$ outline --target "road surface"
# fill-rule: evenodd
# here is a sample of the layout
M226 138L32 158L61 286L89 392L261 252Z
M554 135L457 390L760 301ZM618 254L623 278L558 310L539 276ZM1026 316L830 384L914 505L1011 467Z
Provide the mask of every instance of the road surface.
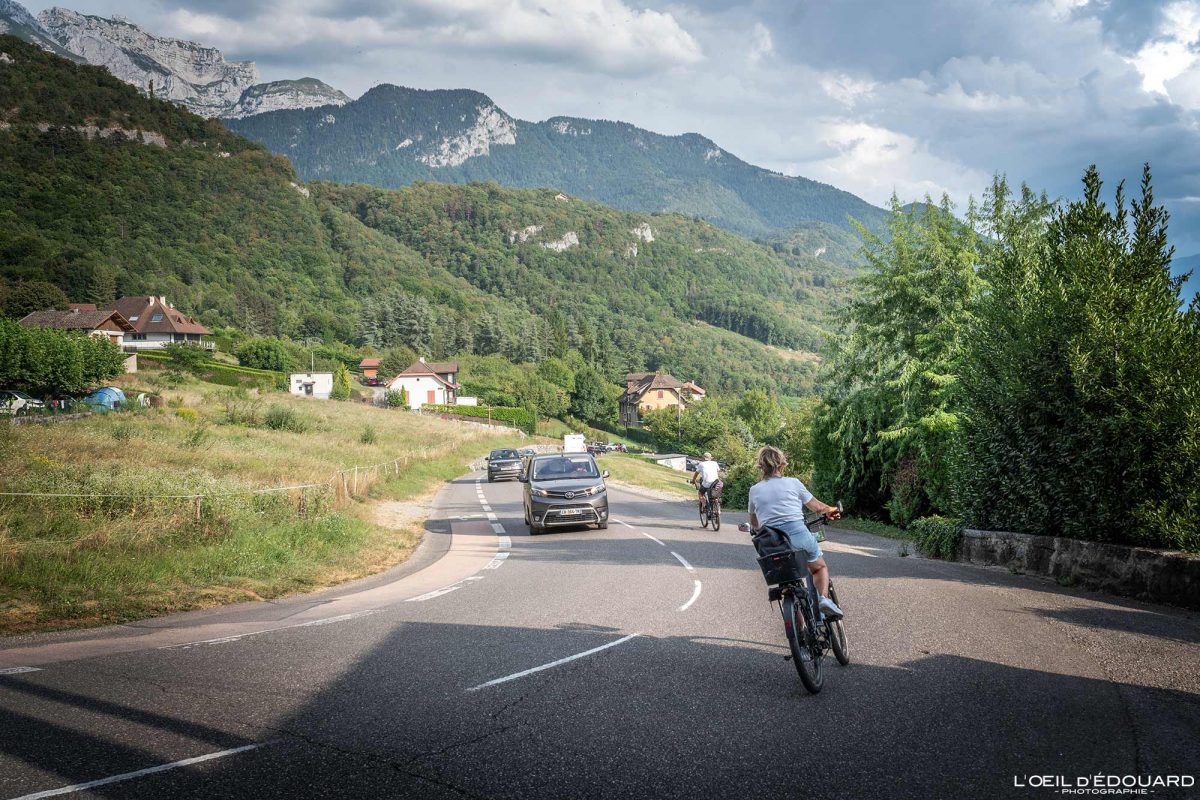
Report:
M183 615L101 630L0 640L0 800L59 796L125 798L991 798L1060 796L1060 790L1036 784L1092 776L1195 776L1200 770L1200 617L1193 613L1093 594L998 570L899 556L892 540L835 530L825 548L846 613L853 664L842 669L829 659L824 692L807 695L788 660L781 621L771 605L737 514L729 513L720 533L700 529L691 505L612 489L612 527L528 536L522 521L519 483L488 484L475 473L445 486L415 559L392 572L321 594ZM1144 797L1196 797L1198 789L1159 788Z

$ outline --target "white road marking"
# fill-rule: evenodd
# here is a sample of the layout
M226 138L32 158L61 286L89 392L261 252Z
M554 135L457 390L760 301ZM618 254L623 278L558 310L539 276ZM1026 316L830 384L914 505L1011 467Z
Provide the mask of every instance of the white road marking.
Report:
M678 609L681 611L685 611L697 600L701 593L702 585L700 580L694 580L694 591L690 599Z
M496 554L492 561L485 565L484 569L498 569L511 554L507 552L501 552Z
M664 542L649 534L642 531L642 535L643 535L650 539L654 541L661 546L666 546Z
M486 504L482 504L482 510L486 512L492 512L492 510L491 506Z
M496 534L500 535L505 532L504 526L497 522L493 522L491 527Z
M345 621L373 614L374 610L365 610L337 616L288 625L206 640L161 646L156 649L183 649L201 645L230 643L248 637L278 631L306 627L313 627Z
M40 668L28 666L19 666L0 669L0 675L22 674L37 671L41 671Z
M489 681L470 688L466 691L474 691L517 679L567 663L585 657L626 642L640 635L639 633L634 633L614 641L571 656L566 657L553 662Z
M624 526L630 529L634 529L634 526L620 519L619 523Z
M447 594L461 587L458 585L452 585L452 586L441 588L406 600L405 602L419 602L431 599Z
M499 537L499 547L503 549L510 549L512 545L510 537L503 535ZM499 533L503 530L503 526L500 526L501 530L496 532Z
M34 800L82 791L97 787L141 777L181 767L188 766L256 749L274 742L263 742L243 746L126 773L60 788L24 795L12 800Z
M690 571L694 571L694 569L682 556L672 550L671 553L686 569Z
M494 513L487 513L487 519L491 520L492 521L497 521L498 519L497 515Z

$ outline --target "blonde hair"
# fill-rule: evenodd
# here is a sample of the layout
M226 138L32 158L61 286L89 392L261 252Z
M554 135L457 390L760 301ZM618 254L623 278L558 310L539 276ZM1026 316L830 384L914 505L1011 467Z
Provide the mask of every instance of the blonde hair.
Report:
M764 480L773 476L782 474L783 467L787 464L786 457L780 449L769 445L761 448L757 454L757 466Z

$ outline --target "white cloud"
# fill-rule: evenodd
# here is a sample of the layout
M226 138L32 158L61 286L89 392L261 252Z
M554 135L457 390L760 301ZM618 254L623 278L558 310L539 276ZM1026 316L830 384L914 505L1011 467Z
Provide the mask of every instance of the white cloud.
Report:
M695 64L704 58L700 46L669 12L633 8L621 0L411 0L392 9L392 13L347 17L330 16L326 7L311 0L280 1L243 20L180 8L165 17L175 35L204 39L239 52L290 50L316 45L339 46L351 50L406 47L437 48L459 52L496 53L526 61L558 63L611 74L639 74Z
M774 44L770 30L760 22L756 22L753 27L752 38L747 58L750 63L756 65L765 57L771 55L774 51Z
M1142 86L1146 91L1171 96L1167 84L1196 65L1199 58L1194 47L1200 39L1200 3L1186 0L1172 3L1163 8L1159 34L1156 38L1145 43L1142 47L1129 61L1142 76Z

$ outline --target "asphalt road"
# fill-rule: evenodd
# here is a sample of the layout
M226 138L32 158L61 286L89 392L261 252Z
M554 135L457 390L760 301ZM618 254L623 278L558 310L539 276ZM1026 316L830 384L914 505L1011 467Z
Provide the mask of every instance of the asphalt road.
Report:
M1060 796L1060 789L1033 787L1044 776L1159 776L1200 774L1200 617L1192 613L1068 589L1031 577L898 555L893 541L835 530L825 548L847 616L852 664L844 668L829 660L824 692L809 696L787 660L782 626L733 512L720 533L700 529L691 507L612 489L613 524L607 531L571 530L529 538L521 518L520 483L478 484L474 474L445 487L414 562L384 575L319 595L184 615L98 631L0 640L0 800L52 796L76 786L69 796L127 798L792 798L991 798ZM1155 798L1198 796L1194 788L1151 790Z

